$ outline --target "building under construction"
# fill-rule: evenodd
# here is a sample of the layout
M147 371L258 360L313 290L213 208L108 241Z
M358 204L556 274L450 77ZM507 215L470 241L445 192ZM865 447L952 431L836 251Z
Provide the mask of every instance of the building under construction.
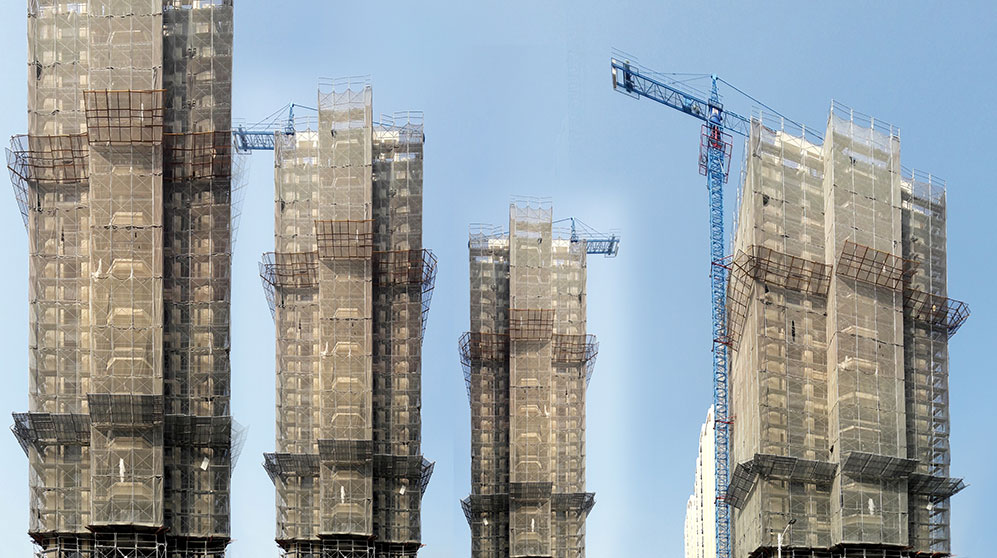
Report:
M511 205L508 233L489 228L475 228L470 234L470 331L460 339L460 351L471 408L472 433L471 494L461 502L471 530L473 558L532 557L584 557L585 520L594 503L594 494L585 491L585 391L594 367L597 348L594 337L586 332L586 241L554 232L550 205L526 203Z
M965 485L949 475L948 340L968 317L967 305L946 297L946 195L943 181L901 168L899 129L833 103L824 137L763 115L752 120L728 292L728 333L733 355L730 372L733 425L732 475L726 499L734 508L734 557L775 556L779 535L785 532L781 552L786 557L881 557L944 556L950 554L949 499Z
M372 91L366 80L338 80L320 83L316 120L298 122L295 133L277 132L275 156L275 252L265 254L259 269L276 324L277 385L276 452L265 454L265 468L276 486L277 542L288 558L328 557L350 558L415 556L421 545L420 505L434 466L421 455L421 344L436 272L436 258L422 246L423 130L421 113L405 113L373 120Z
M37 556L48 558L222 558L230 536L230 475L233 462L229 356L231 239L230 114L233 14L231 0L34 0L28 3L28 131L14 138L6 157L29 239L29 412L15 414L13 430L29 459L30 507L29 532L37 545Z

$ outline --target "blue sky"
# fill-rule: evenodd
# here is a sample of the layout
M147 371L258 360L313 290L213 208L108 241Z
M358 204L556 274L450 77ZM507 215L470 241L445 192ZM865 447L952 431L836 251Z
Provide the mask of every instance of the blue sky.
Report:
M997 96L997 4L953 2L932 10L900 2L602 2L556 0L547 2L358 2L237 0L234 117L254 121L289 102L314 103L318 77L372 75L375 112L425 110L425 245L435 250L441 263L424 348L424 453L438 463L424 503L424 558L469 555L469 532L457 501L469 491L469 412L456 350L457 337L468 327L466 226L472 222L504 223L512 195L550 196L558 217L576 216L598 229L621 228L623 245L616 260L589 260L589 329L600 337L601 352L588 397L588 485L598 499L588 522L588 555L600 557L645 547L665 556L681 553L685 502L692 485L699 428L711 399L706 183L697 170L699 124L683 114L611 91L608 56L614 47L635 54L643 64L663 71L715 73L789 116L823 130L831 98L901 127L903 164L948 179L949 295L970 302L974 314L951 342L952 471L971 485L953 499L953 550L962 557L985 558L993 549L979 534L990 532L992 503L997 495L995 427L989 399L997 388L987 340L995 330L994 257L990 251L997 198L990 169L997 116L990 104ZM251 558L275 557L273 487L260 465L263 451L273 451L273 327L256 274L259 254L272 248L272 154L254 154L233 269L233 411L251 430L234 476L232 556ZM11 194L0 209L0 233L6 239L0 288L7 298L0 328L0 352L6 362L0 414L27 409L27 238ZM0 136L26 131L26 10L24 1L4 0L0 6L0 107ZM27 462L12 435L0 435L0 534L8 556L27 556Z

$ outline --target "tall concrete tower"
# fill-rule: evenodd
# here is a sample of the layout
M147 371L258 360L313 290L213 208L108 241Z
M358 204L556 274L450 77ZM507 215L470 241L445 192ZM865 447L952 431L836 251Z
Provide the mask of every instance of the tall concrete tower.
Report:
M265 466L277 489L277 541L288 557L307 558L319 555L340 558L415 556L421 545L420 505L434 465L421 455L421 343L436 271L436 258L422 246L423 130L421 113L404 113L373 120L371 87L366 81L336 80L320 84L317 121L301 122L294 134L278 133L275 157L275 252L265 254L260 271L276 324L277 362L277 452L265 454Z
M16 414L13 429L28 456L30 469L30 532L43 558L114 556L160 558L222 557L230 535L229 483L233 458L229 359L231 228L230 114L233 10L231 0L37 0L28 3L28 133L14 138L7 159L30 241L30 391L28 412Z
M777 554L781 537L783 556L863 557L944 556L950 553L949 499L965 485L949 475L948 340L970 315L966 304L946 297L946 195L944 181L901 167L899 129L834 103L823 139L776 118L758 117L752 123L728 299L729 331L732 337L733 474L727 496L735 509L736 556L771 556Z
M471 494L461 502L472 533L472 558L526 557L584 557L585 520L594 503L594 494L585 491L585 391L594 367L597 345L586 329L586 242L555 234L552 225L552 208L547 204L512 204L508 231L478 229L470 235L470 332L462 336L460 346L470 402L472 426Z

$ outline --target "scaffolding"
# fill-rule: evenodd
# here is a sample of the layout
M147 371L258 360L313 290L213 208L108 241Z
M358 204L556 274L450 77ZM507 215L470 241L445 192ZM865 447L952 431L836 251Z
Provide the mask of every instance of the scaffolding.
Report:
M287 556L304 556L320 551L325 556L414 556L421 545L420 502L434 466L421 455L421 346L436 273L436 257L422 246L422 114L402 113L373 122L370 87L365 78L321 81L316 128L277 135L275 252L265 254L259 268L267 299L277 326L278 363L277 453L267 455L265 465L277 488L278 542Z
M152 145L161 144L163 140L164 89L151 90L84 90L85 115L88 137L92 143L108 145Z
M584 556L584 522L594 503L594 494L585 492L584 393L593 369L598 347L594 337L586 333L585 291L586 243L554 236L550 204L529 202L511 205L509 234L487 227L474 227L470 234L471 298L471 330L459 339L459 350L471 407L472 429L472 492L461 504L472 531L472 556Z
M394 250L373 252L374 282L379 285L407 285L411 287L419 286L420 291L420 314L421 318L420 339L424 336L436 280L437 266L437 259L431 250Z
M749 306L749 298L756 283L761 285L766 289L773 287L790 290L806 295L826 297L830 281L830 267L820 262L802 258L774 250L763 245L752 245L744 251L739 251L736 257L730 260L728 289L726 305L728 343L736 350L746 318Z
M556 364L571 366L583 365L586 387L589 383L594 373L596 360L599 345L595 335L568 335L554 334L553 339L553 352L552 361Z
M58 1L30 3L28 13L29 68L28 135L13 138L7 157L17 201L28 229L31 258L31 392L29 413L15 415L14 431L30 459L31 527L39 556L221 558L229 539L229 479L240 435L229 417L229 275L231 256L230 114L232 2L106 0L88 4Z
M912 547L922 552L945 553L950 551L950 510L948 498L965 487L962 479L950 478L948 355L948 340L969 317L967 304L947 298L946 225L946 182L929 174L904 169L901 184L902 210L903 257L921 262L905 287L903 312L906 403L907 456L920 462L908 480L909 500L910 543Z
M895 128L833 102L825 139L763 112L754 116L747 148L733 254L724 264L730 271L727 302L729 344L733 348L731 393L734 417L733 470L725 501L735 508L736 553L760 557L775 554L775 536L794 518L784 541L786 555L812 557L949 555L949 498L966 484L948 476L947 339L969 318L966 304L947 297L945 286L945 184L933 176L901 169L899 162L899 131Z
M229 130L214 132L174 133L164 134L164 147L166 159L164 170L164 179L170 181L228 179L232 177L232 136Z
M847 474L844 465L853 452L872 455L885 462L906 458L902 321L902 285L915 271L916 264L892 252L900 242L901 214L898 129L833 103L824 148L827 168L825 174L825 224L828 240L826 251L828 260L836 259L835 275L828 303L828 376L831 407L831 440L835 459L844 464L832 487L832 541L906 546L908 539L906 482L902 479L870 476L855 477Z
M165 314L169 325L164 335L166 404L165 439L176 438L177 444L166 444L165 469L167 544L170 555L222 558L230 538L230 479L245 433L231 417L230 395L231 391L231 262L235 220L231 127L233 14L232 1L170 0L164 3L164 45L163 84L166 91L163 142L165 164L163 168L166 209L174 218L167 220L164 232L167 261Z
M828 462L826 373L824 360L826 299L831 270L824 263L823 204L822 180L825 166L819 148L811 134L779 118L761 112L754 117L746 152L746 160L733 257L729 259L730 276L727 305L729 341L733 350L731 362L732 416L737 417L732 436L732 472L727 501L734 506L736 552L774 545L773 528L783 529L788 513L798 520L786 539L787 546L829 546L830 524L827 497L831 487L827 478L794 476L795 465L783 474L765 460L779 460L794 464L820 464Z
M372 257L373 241L373 218L359 221L343 220L338 221L330 220L315 221L315 233L319 258L332 260L341 259L368 259Z

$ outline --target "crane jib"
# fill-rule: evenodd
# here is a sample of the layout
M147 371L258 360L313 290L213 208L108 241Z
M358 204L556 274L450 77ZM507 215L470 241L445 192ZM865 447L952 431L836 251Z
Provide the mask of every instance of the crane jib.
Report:
M667 83L662 79L643 74L640 69L630 64L611 59L614 90L619 84L629 96L651 99L704 121L699 162L700 172L707 176L710 238L712 328L713 343L712 366L714 388L716 505L715 509L717 558L730 558L732 553L731 542L731 514L725 498L729 477L729 437L730 429L728 389L728 346L726 328L726 300L727 270L724 264L724 234L723 185L727 180L731 150L730 131L747 137L751 126L747 119L724 109L719 97L716 76L712 78L710 98L707 102L693 94L677 82Z

